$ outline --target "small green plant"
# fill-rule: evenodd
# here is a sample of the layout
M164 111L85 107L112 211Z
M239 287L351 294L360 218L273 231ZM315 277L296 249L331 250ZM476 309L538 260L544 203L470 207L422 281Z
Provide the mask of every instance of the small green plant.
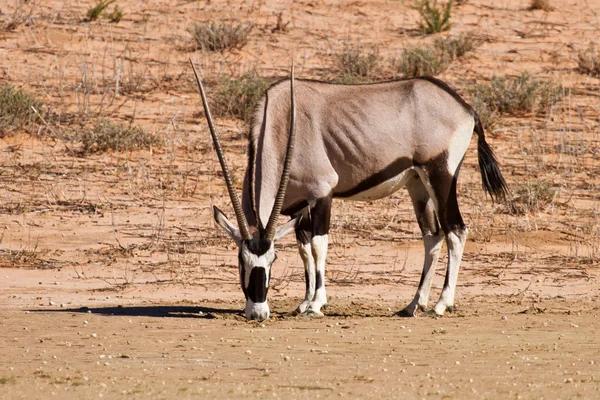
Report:
M4 385L8 384L12 384L15 383L15 378L13 377L7 377L4 376L0 377L0 384Z
M261 76L254 70L250 70L238 78L226 77L221 78L219 84L213 97L213 103L210 107L216 117L223 118L231 117L240 119L249 123L255 108L260 98L264 92L271 84L271 80Z
M110 4L114 3L115 0L100 0L98 4L92 8L88 9L86 16L88 21L93 21L97 20L104 11Z
M419 27L422 33L427 35L430 34L449 30L451 26L450 22L453 0L449 0L445 5L438 5L437 0L429 1L431 0L416 0L413 8L417 10L421 16L421 20L419 23Z
M359 49L353 49L347 46L342 53L338 54L335 58L339 74L336 81L349 84L370 82L378 78L380 74L382 65L382 59L377 50L375 50L367 54L362 53Z
M577 62L578 66L577 68L578 72L589 75L593 77L600 77L600 52L593 42L586 51L579 52Z
M122 10L120 8L116 3L113 10L111 13L107 13L106 12L105 17L109 19L111 22L116 23L120 22L122 20L123 16Z
M409 48L403 51L399 59L392 61L397 73L406 78L422 76L431 76L436 75L444 71L450 63L462 57L467 53L471 51L482 43L481 39L474 35L469 33L465 33L458 36L445 38L442 37L436 38L431 46Z
M524 183L517 183L513 185L512 190L514 195L509 204L509 213L516 215L525 215L531 213L538 213L546 210L553 203L557 193L550 181L543 180L529 180Z
M215 22L205 23L195 22L187 29L196 43L203 51L220 51L228 49L242 49L248 42L250 33L254 27L254 24L248 23L235 22L216 24Z
M4 137L20 129L31 131L33 127L37 126L36 121L37 117L33 108L35 108L43 116L42 103L31 95L21 90L16 90L11 86L8 85L0 88L0 138Z
M162 141L157 135L147 132L142 128L137 126L129 127L122 124L117 124L105 119L101 119L93 128L84 130L78 139L81 143L80 154L85 155L110 151L127 151L143 149L147 149L153 147L161 147Z
M545 113L549 112L552 106L560 101L564 95L564 90L562 86L549 82L545 82L534 78L527 72L521 72L517 77L493 77L489 84L479 84L471 89L472 98L478 99L489 107L491 112L497 112L512 115L518 115L524 113Z
M547 12L555 10L554 9L554 8L550 2L550 0L531 0L531 3L529 9L532 10L542 10Z

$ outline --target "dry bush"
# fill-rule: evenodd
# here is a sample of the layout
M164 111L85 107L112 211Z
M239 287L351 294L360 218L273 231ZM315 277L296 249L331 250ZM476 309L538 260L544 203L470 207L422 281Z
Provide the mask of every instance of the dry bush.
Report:
M351 84L370 82L379 78L381 73L383 58L379 55L377 49L365 55L360 49L346 47L343 52L335 56L336 65L338 70L338 77L334 80L340 83Z
M20 25L24 24L31 25L33 20L32 15L35 8L36 3L35 1L31 2L27 0L16 0L16 10L10 15L10 19L6 22L3 28L6 30L12 31L19 27ZM31 5L29 12L26 12L25 7L29 2Z
M289 30L288 25L289 25L291 21L284 22L283 19L283 11L281 11L277 16L277 20L276 25L272 28L271 29L271 33L282 32L288 32Z
M254 27L254 23L228 22L230 23L223 22L219 24L212 22L208 23L194 22L188 30L198 47L205 51L220 51L228 49L242 49L248 42L250 33Z
M238 78L228 77L222 77L214 95L212 96L213 102L211 106L211 110L216 117L223 118L231 117L243 120L248 123L260 98L264 92L272 83L271 79L260 76L255 70L250 70Z
M435 40L431 46L421 47L415 47L404 50L399 59L392 61L397 73L406 78L422 76L433 76L442 72L453 62L478 46L482 43L481 39L471 33L465 33L458 36L445 38L440 37Z
M545 180L529 180L524 183L516 183L512 185L512 189L513 197L508 205L508 213L516 215L524 215L541 212L545 210L552 205L556 196L557 192L552 186L552 182Z
M404 50L399 59L393 62L397 73L406 78L410 78L422 76L433 76L438 74L444 70L446 66L443 60L435 50L430 47L415 47Z
M417 10L421 16L421 20L419 23L419 27L423 34L431 34L449 30L451 26L450 22L453 0L449 0L445 5L438 5L436 0L431 3L430 0L417 0L414 5L413 8Z
M546 113L550 111L551 107L560 101L564 95L564 90L561 85L550 82L545 82L534 78L527 72L523 72L515 77L493 77L489 84L479 84L471 88L471 96L475 102L487 105L491 112L505 113L511 115L519 115L525 113Z
M578 72L589 75L593 77L600 77L600 53L597 48L596 44L592 43L586 51L579 52L577 62L578 65L577 70Z
M43 113L42 107L42 103L31 95L21 90L16 90L11 86L7 85L0 89L0 138L4 137L20 129L23 129L30 132L33 128L37 126L35 113L32 108L33 106L38 112Z
M150 133L137 126L126 126L122 124L117 124L105 119L101 119L93 128L83 130L80 136L74 139L82 143L78 154L85 155L110 151L128 151L142 149L147 149L153 147L161 147L163 143L161 139L155 134Z
M554 9L549 0L532 0L530 5L529 8L531 10L542 10L547 12L555 10Z

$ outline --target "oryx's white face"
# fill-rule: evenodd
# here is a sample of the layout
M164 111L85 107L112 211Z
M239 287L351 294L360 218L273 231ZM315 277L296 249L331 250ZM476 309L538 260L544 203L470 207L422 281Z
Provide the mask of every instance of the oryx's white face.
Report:
M238 246L239 272L242 289L246 299L245 313L246 319L262 321L269 318L270 312L267 301L267 294L270 282L272 265L276 258L274 242L288 233L294 230L302 217L294 218L277 229L272 241L266 238L259 231L255 231L251 239L243 240L238 230L216 206L214 212L215 222L231 236Z
M246 241L242 241L239 250L239 270L241 287L246 298L245 317L250 320L257 320L261 321L267 319L270 313L267 301L267 294L269 287L271 275L271 267L276 257L273 242L267 240L259 237Z

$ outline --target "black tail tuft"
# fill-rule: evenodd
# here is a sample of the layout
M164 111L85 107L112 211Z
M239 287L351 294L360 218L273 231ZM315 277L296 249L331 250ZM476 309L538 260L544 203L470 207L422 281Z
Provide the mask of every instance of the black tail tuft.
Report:
M505 201L507 196L509 193L508 187L500 171L499 165L495 156L492 150L485 140L484 130L477 114L474 111L475 126L474 130L478 136L478 157L480 172L482 176L482 183L484 191L490 194L492 200L500 202Z

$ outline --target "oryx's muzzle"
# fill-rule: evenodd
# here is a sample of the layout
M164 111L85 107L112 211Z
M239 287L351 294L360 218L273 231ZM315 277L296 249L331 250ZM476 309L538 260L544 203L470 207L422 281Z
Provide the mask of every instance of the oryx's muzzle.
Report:
M248 299L246 304L245 311L245 315L248 320L256 320L261 322L269 318L270 312L269 307L267 302L257 303L252 302L252 300Z

